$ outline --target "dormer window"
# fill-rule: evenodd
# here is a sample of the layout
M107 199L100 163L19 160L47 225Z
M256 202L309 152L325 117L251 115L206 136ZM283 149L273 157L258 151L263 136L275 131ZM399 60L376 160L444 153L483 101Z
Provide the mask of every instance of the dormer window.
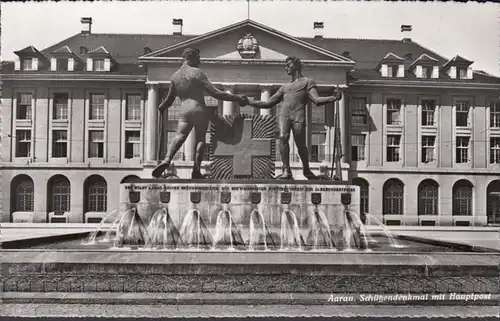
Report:
M378 68L380 72L382 77L397 78L404 77L404 59L392 53L388 53L381 61Z
M439 71L438 60L426 54L423 54L415 60L410 66L409 70L415 74L416 78L423 79L431 79L429 78L435 79L439 78Z
M443 72L447 73L451 79L463 79L461 80L469 79L473 79L473 72L471 67L470 67L473 62L463 58L457 55L446 63L442 66Z
M57 70L66 71L68 70L68 59L57 59Z
M395 65L388 65L387 68L387 76L390 77L397 77L399 66Z
M104 60L105 59L94 59L93 62L93 67L94 71L105 71Z
M22 59L22 70L29 71L34 70L33 65L33 60L32 58Z
M113 64L112 58L110 54L107 49L102 46L88 52L87 63L87 71L108 72L111 70L112 62Z

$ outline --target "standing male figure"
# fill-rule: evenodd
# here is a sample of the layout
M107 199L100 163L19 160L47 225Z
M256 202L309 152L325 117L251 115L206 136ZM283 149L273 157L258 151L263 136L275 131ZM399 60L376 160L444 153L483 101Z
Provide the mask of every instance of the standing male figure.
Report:
M289 143L290 131L293 130L294 138L303 166L303 173L306 178L311 180L317 178L310 169L309 164L309 155L306 143L306 107L309 101L318 106L334 102L341 99L343 94L336 89L333 96L323 97L319 96L316 84L312 79L305 77L302 73L302 67L301 60L296 57L288 57L286 60L285 72L292 77L291 82L285 84L267 101L250 101L249 105L259 108L270 108L283 101L278 118L280 141L280 151L283 164L283 174L278 178L283 179L293 179L290 163L289 155L290 149Z
M186 139L193 128L195 132L195 159L192 174L192 178L204 178L201 174L201 164L205 147L205 137L209 122L212 117L212 113L205 104L205 93L219 100L236 101L241 105L245 105L249 102L245 95L235 95L221 91L214 87L208 79L202 70L198 67L200 63L199 49L186 48L183 53L184 62L180 69L172 75L169 91L166 97L161 103L158 108L162 112L171 106L177 96L181 99L181 111L178 123L177 133L169 148L165 159L152 172L153 177L159 178L170 165L171 161Z

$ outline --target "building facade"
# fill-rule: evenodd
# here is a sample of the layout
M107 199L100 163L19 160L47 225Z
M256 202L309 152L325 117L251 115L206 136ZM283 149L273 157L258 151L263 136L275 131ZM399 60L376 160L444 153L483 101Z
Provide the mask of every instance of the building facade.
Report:
M336 85L343 89L344 97L339 104L342 141L342 164L343 180L361 186L361 209L389 225L483 226L500 222L500 78L472 69L473 63L459 56L446 59L408 38L400 40L333 39L318 36L311 38L294 37L250 20L246 20L199 36L176 34L169 35L94 34L90 31L91 19L82 19L84 31L41 51L31 46L16 52L18 58L14 63L2 63L2 123L1 176L4 183L0 214L2 222L98 222L108 212L119 208L119 183L135 177L149 177L158 159L164 156L165 146L161 142L170 142L175 134L180 107L179 99L165 114L158 114L157 107L168 90L170 77L181 64L181 51L187 47L200 48L202 67L212 82L221 90L244 94L259 100L267 100L289 79L284 70L284 60L288 55L302 58L305 75L315 80L321 95L330 95ZM313 170L318 173L332 170L334 104L321 107L310 105L308 109L308 142ZM206 97L206 105L218 114L277 114L280 106L270 110L260 110ZM189 177L194 157L194 137L190 136L174 161L181 177ZM296 178L301 179L301 164L292 141L291 156ZM278 157L275 168L280 172L281 164Z

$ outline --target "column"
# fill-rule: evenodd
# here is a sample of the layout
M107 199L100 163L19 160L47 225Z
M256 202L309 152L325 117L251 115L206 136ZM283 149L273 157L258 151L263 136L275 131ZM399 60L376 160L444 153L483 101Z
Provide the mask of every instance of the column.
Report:
M32 106L33 124L34 133L32 135L32 147L33 155L31 155L32 161L39 162L47 162L48 158L48 148L51 143L48 139L49 119L49 95L48 88L40 87L35 94L34 100L36 106Z
M225 116L229 116L233 115L237 113L237 107L235 102L229 101L223 101L223 115ZM223 86L223 90L228 93L233 93L234 91L234 86L228 85L230 86Z
M346 126L346 113L345 108L346 106L344 93L342 97L342 98L339 102L339 112L340 124L340 128L342 147L342 163L346 163L346 159L347 147L346 145L348 141Z
M196 142L195 137L195 132L193 127L184 144L184 148L185 158L186 161L194 161L195 159L195 151L196 145L195 147Z
M267 101L271 97L271 93L272 87L270 86L262 86L260 87L261 91L261 96L260 100L263 101ZM260 115L267 116L271 116L272 114L272 110L271 108L269 109L260 109Z
M158 86L155 84L148 84L148 98L146 111L145 128L145 156L144 158L146 162L156 162L156 145L157 129L158 113L157 108Z

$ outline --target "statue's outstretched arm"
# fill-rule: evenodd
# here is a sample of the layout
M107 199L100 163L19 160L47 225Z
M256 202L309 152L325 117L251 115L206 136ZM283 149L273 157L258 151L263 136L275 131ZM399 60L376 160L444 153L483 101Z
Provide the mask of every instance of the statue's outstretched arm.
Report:
M199 78L204 88L204 89L210 96L219 100L230 101L241 101L244 97L240 95L236 95L222 91L216 88L208 79L204 73L200 73Z
M314 103L315 105L319 106L334 102L341 99L342 97L342 93L341 95L340 91L335 91L334 95L325 97L320 97L318 91L316 87L312 87L308 92L309 97L310 101Z
M177 95L177 93L174 85L173 82L171 82L168 93L166 97L160 104L158 108L161 111L159 112L163 112L164 110L169 108L173 103L174 102Z
M273 107L277 104L281 102L283 99L283 92L279 89L277 93L276 93L266 101L256 101L258 100L249 101L249 105L257 108L264 109L268 109Z

